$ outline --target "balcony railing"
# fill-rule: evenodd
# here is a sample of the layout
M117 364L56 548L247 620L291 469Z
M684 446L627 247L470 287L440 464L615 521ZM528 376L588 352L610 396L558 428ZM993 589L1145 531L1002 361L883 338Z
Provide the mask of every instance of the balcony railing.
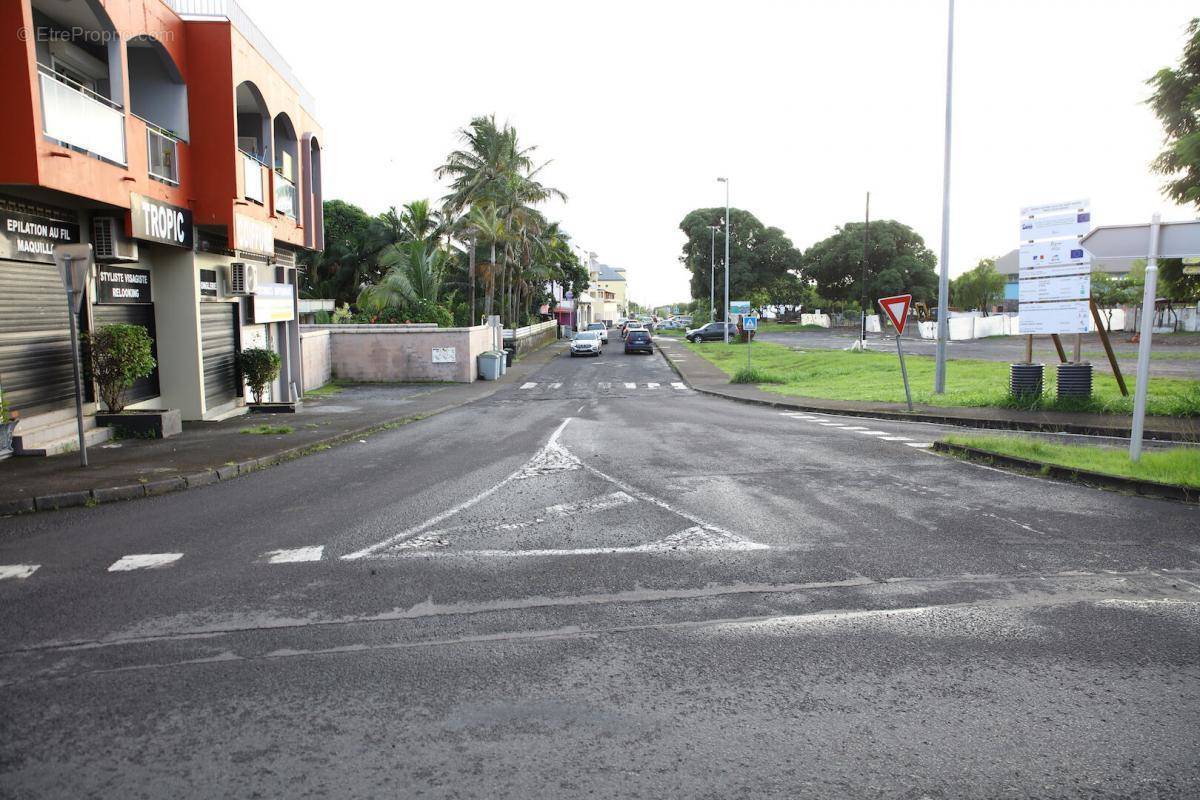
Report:
M125 118L121 107L52 70L39 65L39 73L42 101L43 132L47 136L64 144L90 153L120 165L126 165Z
M297 200L298 196L295 184L278 171L274 173L275 189L275 210L293 219L297 219Z
M260 204L265 204L264 175L264 165L255 157L243 151L239 151L241 156L244 187L244 197Z
M147 121L143 120L146 124L148 155L148 174L153 178L174 186L179 184L179 176L178 139L165 130L158 127Z

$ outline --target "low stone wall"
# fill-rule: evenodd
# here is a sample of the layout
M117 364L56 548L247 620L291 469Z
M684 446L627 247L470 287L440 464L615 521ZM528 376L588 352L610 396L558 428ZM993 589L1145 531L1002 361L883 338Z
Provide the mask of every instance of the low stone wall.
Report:
M549 321L511 331L505 331L505 341L514 341L516 345L516 352L518 356L531 352L557 340L558 336L557 330L558 324L554 321Z
M318 332L325 333L329 342L330 373L334 377L353 381L374 382L417 382L422 381L473 382L478 376L476 356L491 347L491 330L485 326L466 328L442 328L429 324L411 325L302 325L302 336Z
M302 392L307 392L325 385L332 379L332 360L330 334L324 330L314 330L301 332L301 350L303 381Z

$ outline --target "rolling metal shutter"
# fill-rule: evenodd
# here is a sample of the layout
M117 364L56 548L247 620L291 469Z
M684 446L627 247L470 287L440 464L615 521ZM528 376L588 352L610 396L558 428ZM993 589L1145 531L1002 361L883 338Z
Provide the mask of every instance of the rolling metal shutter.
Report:
M152 340L152 354L157 362L157 354L154 311L154 306L150 304L131 304L127 305L93 305L93 328L97 330L106 325L119 323L139 325L146 328ZM150 375L137 381L126 391L125 402L131 404L160 396L159 373L157 367Z
M55 264L0 261L0 390L9 408L27 412L31 409L59 407L73 404L75 393L66 295Z
M200 313L205 400L206 407L212 409L238 397L239 383L236 361L237 343L236 335L238 303L200 303Z

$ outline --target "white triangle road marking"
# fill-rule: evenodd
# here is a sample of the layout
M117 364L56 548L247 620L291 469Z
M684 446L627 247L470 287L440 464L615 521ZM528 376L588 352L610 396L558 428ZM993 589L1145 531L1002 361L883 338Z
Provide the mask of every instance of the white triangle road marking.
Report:
M612 385L611 382L600 382L598 385L600 390L610 390Z
M562 383L560 382L550 383L549 388L552 390L556 390L562 387Z
M887 437L881 437L880 441L885 441L894 442L898 441L903 442L908 442L912 440L907 437L901 436L889 436Z
M537 382L525 382L519 389L526 390L531 389L537 387Z
M671 384L672 388L679 390L686 390L686 385L681 382L672 382Z
M624 388L629 389L636 389L637 387L636 383L630 382L624 382Z
M25 579L29 577L40 568L40 565L20 564L12 565L0 565L0 580L13 579Z
M660 386L660 384L656 382L650 382L646 384L646 389L658 389Z
M874 436L886 436L887 432L883 431L871 430L856 430L855 432L863 435Z

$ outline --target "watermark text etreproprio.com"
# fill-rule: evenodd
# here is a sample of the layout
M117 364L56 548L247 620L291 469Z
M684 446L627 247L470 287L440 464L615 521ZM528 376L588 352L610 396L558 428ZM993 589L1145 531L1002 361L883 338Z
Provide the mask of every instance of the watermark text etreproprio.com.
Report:
M17 39L22 42L32 41L43 42L63 42L93 44L107 44L114 41L123 41L126 37L122 32L85 28L79 25L68 28L54 28L45 26L29 27L22 26L17 29ZM150 31L138 35L151 37L161 42L169 42L174 40L175 32L170 30Z

